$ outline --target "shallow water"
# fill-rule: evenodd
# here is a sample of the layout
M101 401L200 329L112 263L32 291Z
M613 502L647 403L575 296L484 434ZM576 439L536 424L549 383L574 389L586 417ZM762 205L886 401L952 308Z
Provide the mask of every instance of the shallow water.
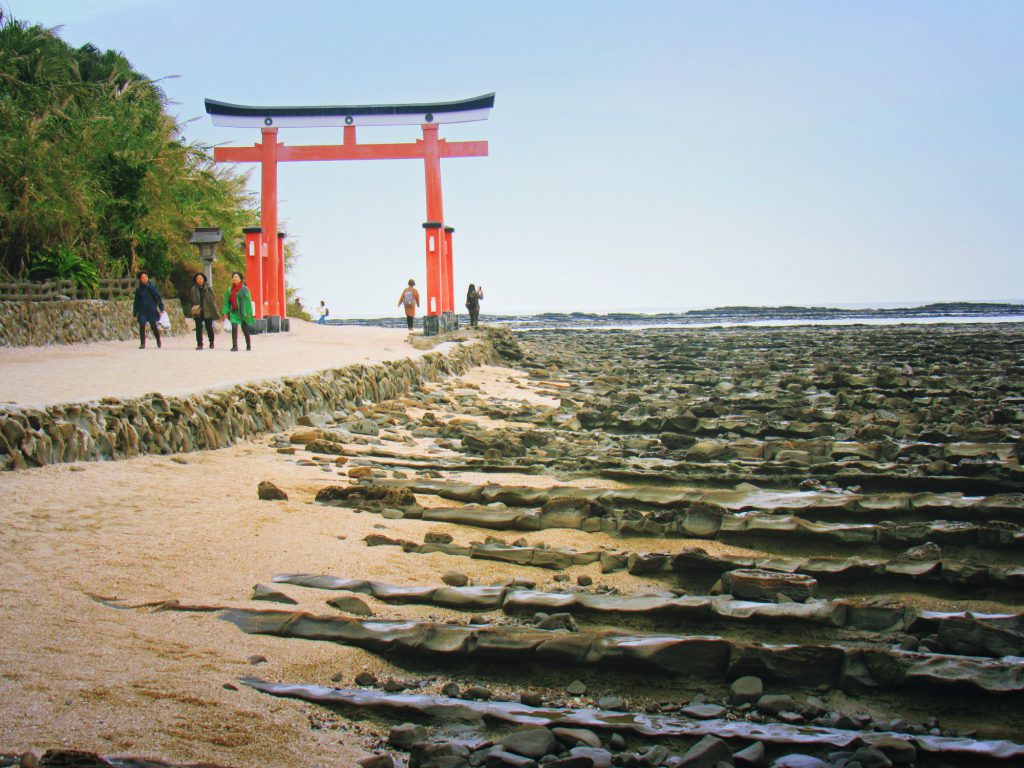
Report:
M804 325L823 326L882 326L906 324L936 324L1017 323L1024 322L1024 304L948 302L914 307L870 307L858 308L781 306L773 307L725 307L674 312L646 313L636 312L585 313L481 314L481 322L487 325L498 325L517 330L544 330L568 328L602 330L635 330L669 328L788 327ZM328 324L397 327L404 325L404 317L333 319ZM468 316L459 314L461 325L468 323ZM416 327L422 328L422 319L418 319Z

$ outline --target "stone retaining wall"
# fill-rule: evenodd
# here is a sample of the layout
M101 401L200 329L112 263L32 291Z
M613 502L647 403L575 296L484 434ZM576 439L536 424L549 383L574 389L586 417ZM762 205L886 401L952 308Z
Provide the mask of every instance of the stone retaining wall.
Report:
M397 397L428 381L449 374L457 374L491 360L495 353L491 344L480 342L460 345L449 354L431 353L420 358L332 369L311 374L247 384L180 397L166 397L157 393L123 400L106 398L98 402L60 404L41 409L22 408L13 404L0 404L0 471L64 462L115 460L146 454L166 454L227 447L239 440L296 426L299 417L311 414L330 414L338 410L351 409L364 399L377 402Z
M47 302L19 301L0 301L0 346L13 347L69 344L137 338L138 330L137 322L132 316L132 300L66 300ZM167 300L166 307L172 323L171 336L190 331L190 323L185 319L179 300Z

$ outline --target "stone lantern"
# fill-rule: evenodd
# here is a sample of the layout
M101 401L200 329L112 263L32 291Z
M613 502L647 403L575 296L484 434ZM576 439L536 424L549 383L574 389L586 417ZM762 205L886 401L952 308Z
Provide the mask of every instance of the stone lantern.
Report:
M205 276L207 285L212 286L212 265L215 259L216 246L222 239L222 233L219 228L211 227L201 227L194 230L189 242L198 246Z

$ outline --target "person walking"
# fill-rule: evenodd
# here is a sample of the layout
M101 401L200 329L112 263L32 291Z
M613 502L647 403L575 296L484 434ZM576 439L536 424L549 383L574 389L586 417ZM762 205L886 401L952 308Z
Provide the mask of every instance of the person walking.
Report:
M150 325L156 341L157 347L161 348L161 338L158 323L161 314L165 309L164 303L156 286L150 281L148 272L143 270L138 273L139 284L135 290L132 313L139 323L140 349L144 349L146 345L146 323Z
M196 350L203 350L203 330L205 328L210 350L214 349L214 331L213 324L218 315L217 306L213 289L207 285L205 275L201 272L194 274L193 284L190 290L190 313L195 321Z
M326 318L330 315L329 310L325 304L325 303L322 299L318 308L318 316L317 323L321 325L326 325Z
M413 330L416 310L420 303L420 298L413 279L409 279L407 287L403 291L399 298L398 305L404 307L407 324L409 331Z
M251 351L251 332L249 326L254 319L251 297L249 290L245 285L243 275L237 271L232 273L230 286L225 294L222 309L222 313L228 316L231 324L232 344L232 351L238 351L238 329L241 325L245 340L247 351Z
M466 300L466 306L469 312L469 324L471 328L477 328L480 309L480 302L484 297L482 285L478 288L473 284L469 284Z

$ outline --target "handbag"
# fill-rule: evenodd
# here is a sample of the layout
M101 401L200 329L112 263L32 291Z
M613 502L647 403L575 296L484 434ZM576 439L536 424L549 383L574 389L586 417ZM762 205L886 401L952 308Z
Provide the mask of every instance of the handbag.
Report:
M201 306L197 304L193 304L190 309L190 315L195 318L195 317L199 317L201 310Z

